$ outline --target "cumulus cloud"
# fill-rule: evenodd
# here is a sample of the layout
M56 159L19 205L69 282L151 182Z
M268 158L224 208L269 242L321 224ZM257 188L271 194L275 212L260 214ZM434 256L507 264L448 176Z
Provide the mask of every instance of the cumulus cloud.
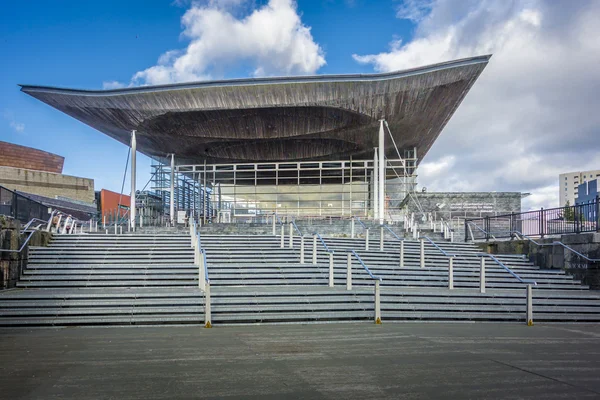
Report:
M104 82L103 83L103 88L104 90L117 89L122 88L126 86L125 84L117 81L106 81Z
M171 50L161 55L156 65L136 73L131 80L133 85L150 85L177 82L203 80L222 76L229 70L247 69L253 76L300 74L313 74L326 63L323 50L313 39L309 27L303 24L297 10L296 3L292 0L269 0L268 3L243 15L238 15L244 8L244 0L211 0L203 3L193 3L182 17L183 36L191 41L187 48L180 50Z
M600 2L596 0L582 0L575 2L559 2L551 0L495 1L466 0L458 2L449 0L418 1L405 1L416 13L405 12L399 16L417 21L414 38L410 42L392 41L389 51L377 54L353 55L356 61L373 65L376 71L391 71L464 57L494 53L490 63L447 126L421 166L420 182L431 190L520 191L533 193L524 203L525 207L558 206L558 173L599 168L600 164L600 96L600 25L596 22L600 11ZM434 167L447 164L450 159L454 162L443 169ZM426 10L426 15L418 15L419 10Z

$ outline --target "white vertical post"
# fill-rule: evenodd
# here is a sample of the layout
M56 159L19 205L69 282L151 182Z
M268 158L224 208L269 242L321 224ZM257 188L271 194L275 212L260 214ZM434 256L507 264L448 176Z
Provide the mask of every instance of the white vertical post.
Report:
M205 268L206 268L204 260L204 254L203 254L201 249L198 249L199 257L199 287L201 290L205 290L206 286L205 273Z
M205 294L205 328L212 328L211 317L211 302L210 287L210 283L207 282L205 286L204 292Z
M449 290L453 290L454 289L453 276L453 257L449 257L448 272L448 288Z
M304 264L305 263L304 246L304 235L300 236L300 264Z
M533 326L533 314L532 305L533 307L532 298L532 285L528 283L526 290L526 322L528 326Z
M115 227L114 225L115 229L115 235L117 235L117 229L118 229L117 225L117 221L115 218Z
M119 226L119 230L121 235L123 234L123 227L121 226Z
M485 258L481 256L480 278L480 293L485 293L486 289L485 276Z
M353 239L355 236L355 219L353 216L351 219L351 238Z
M454 240L454 232L452 231L450 231L450 242L452 243L454 242L453 238Z
M425 253L424 242L424 238L420 238L420 266L421 268L425 268Z
M140 227L143 228L143 215L140 215Z
M92 231L93 221L91 218L89 221L89 230L90 234Z
M379 212L378 208L379 204L378 195L379 191L378 186L378 152L376 147L374 150L374 157L373 180L373 200L374 220L377 220L379 217Z
M380 120L379 139L379 171L378 176L379 180L378 191L379 191L378 196L379 204L378 208L379 214L379 223L382 224L384 223L385 213L385 183L386 177L385 168L386 164L385 155L385 146L384 123L384 119Z
M131 232L131 228L132 224L131 219L128 219L128 232Z
M313 245L312 260L312 264L317 264L317 234L313 235Z
M171 161L170 184L170 210L171 226L174 226L176 221L175 216L175 167L174 154L171 154Z
M106 217L104 214L103 219L103 229L107 228L106 227Z
M289 248L292 249L293 247L293 225L291 222L289 225Z
M400 268L404 267L404 240L401 240L400 245Z
M365 250L368 251L369 249L369 229L368 227L365 231Z
M334 287L334 262L333 253L329 253L329 287Z
M346 289L351 291L352 287L352 254L348 252L347 257L347 270Z
M384 228L382 227L380 227L380 251L383 251L384 249Z
M136 224L135 226L136 214L136 149L137 145L136 140L136 131L132 129L131 136L131 184L130 207L130 223L131 229L135 232Z
M282 249L286 246L284 245L285 237L285 227L282 223L281 228L281 233L280 244L280 248L282 248Z
M272 226L273 236L276 236L276 216L277 215L273 214Z
M374 294L374 298L375 320L375 324L381 324L381 315L380 294L380 281L376 279L375 283Z

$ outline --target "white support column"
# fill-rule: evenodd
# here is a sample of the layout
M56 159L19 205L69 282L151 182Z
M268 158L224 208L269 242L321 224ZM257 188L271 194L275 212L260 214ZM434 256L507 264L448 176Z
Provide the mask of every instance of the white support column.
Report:
M381 324L381 316L380 295L380 281L376 279L375 283L374 294L374 298L375 320L375 324Z
M355 219L353 216L351 219L351 238L353 239L355 236Z
M424 240L422 237L420 240L420 266L421 268L425 268L425 255Z
M379 205L378 192L379 194L378 183L378 173L379 169L378 164L378 150L376 147L374 150L374 155L373 180L373 205L374 217L373 215L374 220L379 220L379 213L378 209Z
M365 231L365 250L368 251L369 249L369 229L368 227Z
M453 290L454 289L453 276L453 257L449 257L448 272L448 288L449 290Z
M283 223L281 226L280 249L281 248L283 249L285 246L284 242L285 240L285 227Z
M329 253L329 287L334 287L334 262L333 253Z
M528 326L533 326L533 314L532 305L533 307L532 298L532 285L528 283L526 290L526 322Z
M382 224L384 223L385 213L385 183L386 177L385 168L386 164L385 155L385 144L384 123L384 119L380 120L379 141L379 171L378 176L379 180L378 185L378 196L379 204L378 208L379 214L379 223Z
M171 162L170 185L170 210L171 226L174 226L176 221L175 215L175 167L174 154L171 154Z
M352 254L348 252L347 257L347 266L346 289L348 290L352 290Z
M289 225L289 248L292 249L293 249L293 225L291 222Z
M300 264L304 264L305 262L305 257L304 252L305 248L304 243L304 236L300 236Z
M384 229L383 227L384 226L380 227L380 251L384 251Z
M486 292L485 273L485 258L483 257L481 257L480 276L480 293L484 293Z
M210 287L210 283L207 282L205 288L204 292L205 294L205 328L212 328L211 317L211 302Z
M403 239L400 243L400 268L404 267L404 241Z
M131 179L130 212L130 224L131 228L135 233L136 227L136 164L136 149L137 145L136 140L136 131L132 129L131 136Z
M313 265L317 264L317 234L313 235L313 246L312 259L312 263Z
M276 214L273 214L272 227L273 236L276 236Z

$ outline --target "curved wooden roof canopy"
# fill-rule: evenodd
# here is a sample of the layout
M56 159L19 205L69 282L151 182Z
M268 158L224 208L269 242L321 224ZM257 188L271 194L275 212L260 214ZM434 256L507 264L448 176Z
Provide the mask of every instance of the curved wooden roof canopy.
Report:
M399 150L417 148L419 159L423 158L488 62L491 56L486 55L402 71L378 74L304 76L300 77L241 79L139 87L97 91L21 85L22 91L129 146L131 130L137 130L137 148L141 153L160 159L173 152L178 164L211 163L324 160L373 157L373 147L377 146L379 119L386 118ZM386 140L386 154L391 158L398 158L393 144Z

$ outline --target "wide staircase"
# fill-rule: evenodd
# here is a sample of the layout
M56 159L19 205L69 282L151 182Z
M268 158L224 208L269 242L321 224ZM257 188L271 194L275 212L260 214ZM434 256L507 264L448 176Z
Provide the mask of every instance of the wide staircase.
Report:
M313 264L313 236L304 237L304 263L300 263L300 237L295 237L290 248L289 237L285 237L283 249L280 237L269 235L223 235L202 233L201 240L206 253L211 286L212 323L216 325L243 323L296 323L374 320L373 281L354 256L352 262L353 289L346 291L347 253L354 249L375 276L381 277L381 312L383 321L525 321L525 287L505 270L490 260L486 263L486 293L479 291L480 267L479 249L472 244L439 242L438 247L454 256L454 290L448 290L448 258L430 243L425 244L425 268L420 267L420 242L412 240L404 241L404 267L399 266L400 241L386 236L382 252L378 238L373 238L367 251L364 238L324 238L325 245L333 252L335 287L328 287L330 255L321 241L317 241L317 263ZM30 248L30 260L15 290L0 292L0 326L134 325L139 324L202 324L204 319L204 294L198 287L198 273L189 233L170 232L165 234L101 234L55 235L49 247ZM502 255L497 258L522 278L535 280L533 311L536 322L600 322L600 294L589 289L560 270L542 270L522 257L513 255Z

